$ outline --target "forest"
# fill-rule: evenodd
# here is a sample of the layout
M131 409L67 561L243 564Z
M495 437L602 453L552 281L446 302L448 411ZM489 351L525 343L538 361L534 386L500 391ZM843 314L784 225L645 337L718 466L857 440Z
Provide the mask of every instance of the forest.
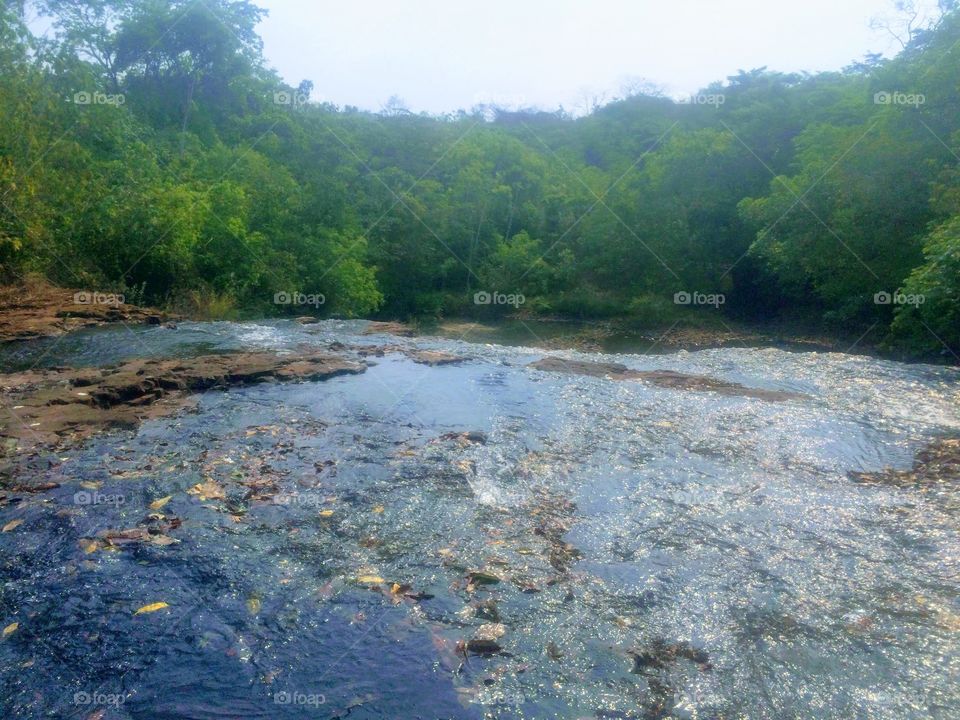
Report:
M836 72L784 73L762 68L741 71L680 101L648 87L594 108L589 114L479 106L440 116L411 113L396 99L377 113L310 101L313 83L285 84L264 58L256 28L265 11L247 0L44 0L34 3L4 2L0 23L0 281L39 276L64 287L124 294L128 301L183 308L210 316L303 314L309 310L326 316L398 318L493 316L510 313L582 319L624 318L651 326L693 317L764 321L790 317L847 333L879 332L886 344L920 356L960 353L960 9L946 1L936 22L912 32L895 58L870 55ZM25 18L39 16L50 22L44 34Z

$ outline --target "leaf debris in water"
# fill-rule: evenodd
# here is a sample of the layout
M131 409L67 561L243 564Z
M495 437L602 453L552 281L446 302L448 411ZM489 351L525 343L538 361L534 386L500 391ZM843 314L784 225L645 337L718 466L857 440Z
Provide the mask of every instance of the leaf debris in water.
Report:
M149 504L149 509L154 510L158 510L162 508L172 499L172 495L168 495L154 500Z
M142 606L135 611L134 615L145 614L155 612L165 608L169 607L168 603L161 601Z

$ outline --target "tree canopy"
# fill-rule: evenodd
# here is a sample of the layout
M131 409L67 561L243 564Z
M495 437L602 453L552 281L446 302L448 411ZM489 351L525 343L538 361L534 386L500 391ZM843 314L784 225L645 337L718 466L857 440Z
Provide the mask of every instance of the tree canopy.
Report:
M478 291L523 294L529 312L591 316L669 313L677 292L723 293L725 313L749 319L796 314L848 329L887 328L889 341L925 354L960 350L960 10L946 1L936 22L903 35L904 51L889 61L873 55L836 73L784 74L765 69L743 71L681 103L649 91L609 102L583 117L539 111L510 112L485 106L437 117L411 113L394 97L381 114L310 102L311 83L288 86L266 65L255 27L265 12L247 0L44 0L35 7L52 21L52 38L35 38L25 25L21 3L3 3L0 21L0 267L7 280L34 271L65 285L135 289L155 304L208 296L263 314L295 311L274 301L279 291L323 295L327 314L411 316L507 311L473 304Z

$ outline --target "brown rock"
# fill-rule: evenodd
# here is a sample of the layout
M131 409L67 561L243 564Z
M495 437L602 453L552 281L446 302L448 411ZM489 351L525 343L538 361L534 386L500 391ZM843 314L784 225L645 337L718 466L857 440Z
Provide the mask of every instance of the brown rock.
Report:
M425 364L431 366L454 364L464 362L467 358L439 351L423 350L409 350L404 353L415 362L421 364Z
M412 337L415 333L414 329L408 325L398 322L370 322L363 332L365 335L386 333L406 337Z
M604 378L615 380L639 380L661 387L692 391L710 391L726 395L748 397L771 401L782 401L807 397L796 393L749 388L739 384L705 376L691 375L668 370L654 370L650 371L634 370L618 363L607 363L573 360L556 357L547 357L528 365L539 370Z
M53 446L70 439L81 439L109 426L134 426L144 419L168 414L190 403L190 394L206 390L267 381L324 380L338 375L362 373L367 368L364 364L321 352L282 357L268 351L200 356L188 359L135 359L114 367L98 368L36 370L0 376L0 438L14 439L20 451L37 446Z
M59 335L77 329L114 323L139 324L161 324L172 316L157 310L142 308L129 304L117 302L88 304L77 300L96 299L96 294L87 292L55 287L41 280L27 284L0 287L0 342L28 340Z
M938 438L930 443L917 454L911 470L899 470L887 469L877 472L849 472L849 477L857 482L865 484L880 484L901 487L922 486L940 483L957 482L960 478L960 438Z

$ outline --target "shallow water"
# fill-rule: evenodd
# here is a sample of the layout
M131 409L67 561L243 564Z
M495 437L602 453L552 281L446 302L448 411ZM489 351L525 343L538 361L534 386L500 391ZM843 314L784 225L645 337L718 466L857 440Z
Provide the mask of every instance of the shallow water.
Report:
M960 715L960 535L956 489L921 490L863 486L849 481L847 471L907 466L927 440L960 429L960 371L857 356L745 348L649 355L552 354L709 375L755 387L804 393L807 398L780 403L543 372L525 367L545 353L528 347L360 335L364 322L329 321L313 327L278 321L257 323L183 323L177 328L101 329L5 349L0 356L4 368L114 362L137 355L170 356L234 349L290 350L333 342L415 345L470 356L462 365L430 368L396 354L377 359L365 374L316 383L276 384L205 393L195 410L99 436L29 481L58 481L62 487L0 510L0 523L25 522L0 536L2 625L20 624L0 642L2 717L205 718L515 718L952 718ZM85 551L84 540L106 529L135 527L153 500L170 495L161 513L184 520L170 535L178 544ZM708 654L709 665L682 658L640 668L629 653L657 643L685 643ZM459 657L455 645L494 620L503 624L502 655ZM186 491L211 478L225 490L225 497L205 500ZM445 432L487 432L486 444L444 441ZM499 583L467 585L467 574L480 569L501 579ZM394 582L433 597L413 599L389 590ZM137 609L159 601L169 607L137 615Z

